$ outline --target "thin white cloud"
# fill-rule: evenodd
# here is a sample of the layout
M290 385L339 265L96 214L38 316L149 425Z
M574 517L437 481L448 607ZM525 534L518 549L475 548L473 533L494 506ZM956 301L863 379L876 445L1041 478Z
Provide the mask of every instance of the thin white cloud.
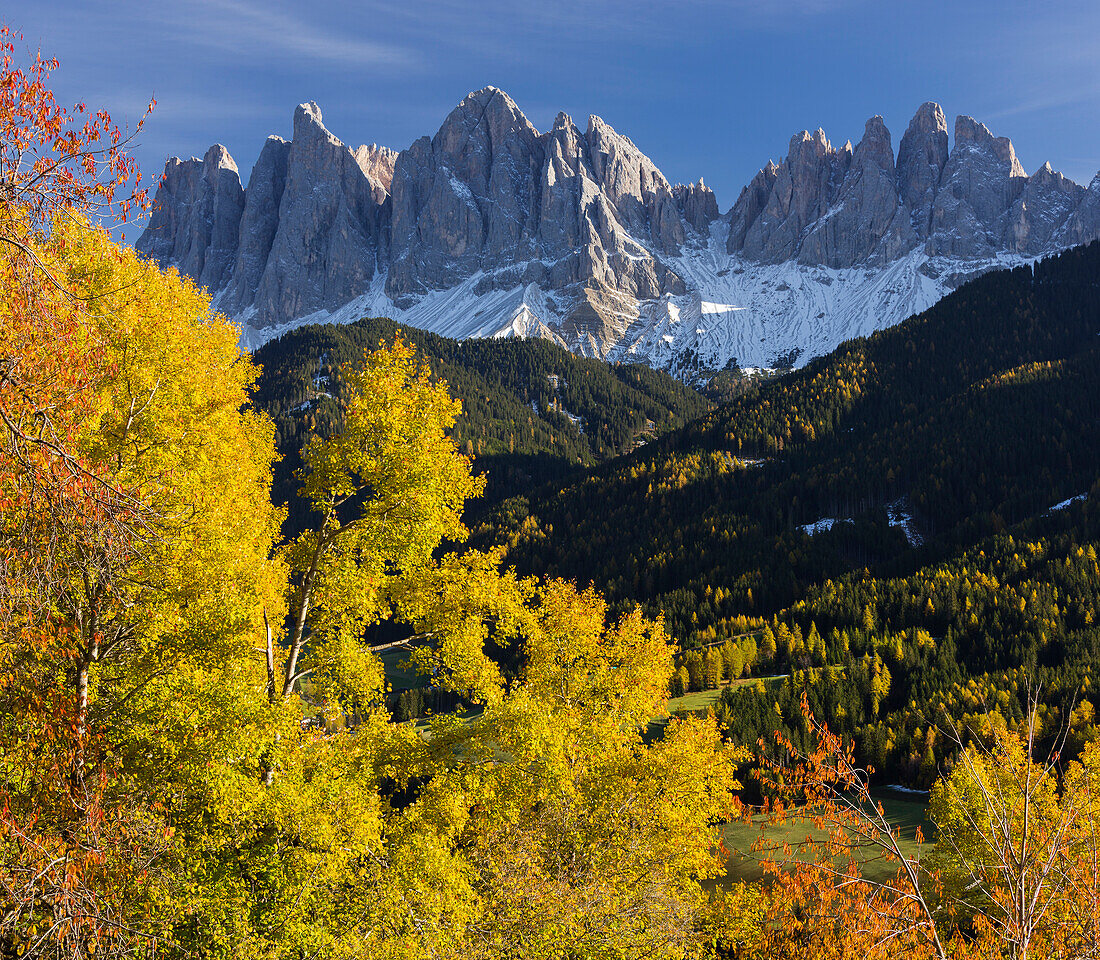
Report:
M339 33L281 9L274 2L258 3L253 0L196 0L179 18L172 16L174 26L202 45L249 57L285 54L319 62L362 69L408 67L418 64L422 57L410 46L363 38L354 31Z
M987 114L992 119L1100 102L1100 79L1097 75L1097 65L1100 61L1100 7L1091 2L1086 4L1069 3L1059 17L1050 17L1038 6L1027 18L1009 17L987 49L986 60L1004 72L1006 63L1012 64L1001 86L1010 99L999 108Z
M992 121L1023 114L1046 111L1058 108L1100 102L1100 83L1082 87L1078 86L1062 87L1053 83L1051 89L1047 92L1024 97L1015 102L986 113L986 118Z
M626 42L653 47L665 47L674 42L684 42L716 29L732 37L755 30L784 31L803 26L810 20L869 4L872 0L744 0L580 0L479 0L475 5L466 0L366 0L358 7L374 22L385 23L389 30L417 37L422 42L442 43L453 48L492 52L503 60L520 60L531 57L536 49Z

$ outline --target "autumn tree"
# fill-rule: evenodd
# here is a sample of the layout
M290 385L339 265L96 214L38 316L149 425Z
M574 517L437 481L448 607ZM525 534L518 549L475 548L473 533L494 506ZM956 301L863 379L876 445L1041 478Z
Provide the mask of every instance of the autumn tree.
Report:
M94 327L104 370L82 394L82 415L48 465L73 471L64 485L54 482L64 474L32 475L15 457L4 527L7 568L5 665L16 682L5 687L14 723L9 728L7 806L13 817L40 808L39 792L50 786L51 827L39 812L35 831L73 836L94 810L128 811L129 830L148 833L149 848L164 854L166 819L151 811L193 774L186 796L201 809L213 775L230 754L251 749L240 738L250 711L233 697L250 673L263 677L253 655L263 610L279 611L279 567L268 560L279 520L268 499L273 440L270 424L244 409L253 369L238 353L236 328L209 313L207 298L186 281L169 276L76 221L56 224L38 258L80 298L82 322ZM119 882L118 866L99 848L96 889ZM57 779L29 778L46 736ZM42 922L31 912L12 919L32 927ZM144 900L132 887L127 910ZM199 738L193 722L200 711L205 721Z
M91 220L124 218L144 201L125 137L105 113L69 112L55 104L47 80L54 63L36 57L26 71L16 66L13 34L2 31L0 81L0 411L3 444L0 450L0 676L2 760L0 787L0 939L6 952L28 956L128 955L146 941L160 904L172 902L169 866L178 845L176 825L209 812L218 776L248 755L250 723L271 724L246 708L249 673L257 673L255 626L265 605L278 612L277 567L267 562L278 521L267 499L272 450L270 425L243 409L254 370L239 358L236 329L210 313L208 299L188 282L165 274L115 243Z
M305 449L301 494L309 502L318 521L289 547L286 555L292 571L288 652L278 676L271 662L271 697L289 698L299 680L310 675L334 696L357 695L368 701L380 689L381 677L372 658L363 656L358 644L365 628L397 612L399 619L415 618L417 587L434 569L433 551L444 541L461 542L467 534L460 518L465 501L482 490L485 481L472 475L467 458L458 453L447 432L453 425L460 406L450 398L444 383L434 382L412 347L398 338L392 346L365 353L361 366L344 372L346 399L343 428L330 438L315 437Z
M953 767L933 788L930 809L936 843L907 848L870 791L870 770L858 766L848 744L812 719L803 704L813 746L802 751L783 738L784 758L765 762L763 780L772 797L762 822L805 831L804 842L776 843L765 830L755 847L773 880L759 902L770 918L730 941L737 949L755 951L761 956L896 957L1082 958L1095 956L1100 939L1100 851L1097 846L1097 784L1100 756L1095 744L1088 744L1078 760L1061 765L1064 732L1047 753L1040 752L1035 698L1028 714L1014 730L990 712L983 724L963 728L946 719L939 733L952 747ZM892 879L869 880L865 868L881 861L897 869Z
M1061 739L1045 757L1039 753L1035 702L1018 730L1009 730L1003 723L989 722L984 729L969 731L965 745L957 735L958 756L951 774L938 782L932 792L931 813L939 831L932 864L941 872L945 887L945 906L963 922L972 924L1012 960L1040 957L1093 957L1100 945L1100 851L1097 828L1100 751L1095 743L1085 747L1080 759L1061 767Z
M721 871L712 825L729 815L740 751L723 744L713 720L674 721L659 743L647 744L641 734L650 718L662 712L673 667L670 643L660 625L636 612L611 622L603 598L566 583L517 578L493 553L440 551L463 540L460 507L480 487L447 431L458 409L402 340L368 353L361 368L347 371L344 428L311 443L302 480L318 522L285 551L292 570L286 645L271 644L272 707L302 706L298 683L308 678L310 699L325 705L332 728L275 729L260 759L261 777L234 779L233 804L190 843L188 914L172 921L165 936L182 954L201 948L219 956L247 950L264 956L434 957L559 956L564 942L575 955L679 957L698 941L697 919L707 899L699 882ZM471 714L432 717L425 728L392 722L384 702L383 668L370 637L383 620L403 625L411 659L435 687L462 694ZM511 647L519 675L503 671L498 654Z

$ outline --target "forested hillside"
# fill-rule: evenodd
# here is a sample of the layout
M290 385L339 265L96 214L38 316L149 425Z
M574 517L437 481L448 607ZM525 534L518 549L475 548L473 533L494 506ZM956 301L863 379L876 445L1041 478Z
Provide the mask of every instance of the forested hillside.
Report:
M610 364L577 356L545 340L473 340L460 342L378 318L366 318L351 325L304 326L263 347L254 357L263 370L254 392L255 403L275 421L278 448L284 459L276 468L275 497L278 502L290 502L293 526L298 506L291 497L294 470L300 465L300 451L311 434L329 435L339 424L344 393L340 369L360 362L364 351L400 335L416 346L435 377L443 379L463 406L452 434L461 451L474 459L476 472L487 474L486 501L493 501L550 482L562 482L582 467L592 466L704 413L709 403L696 392L667 375L640 364Z
M732 636L772 618L780 640L774 660L758 662L756 672L774 674L877 657L893 676L888 695L872 696L871 672L865 670L858 710L844 698L844 684L823 684L830 712L852 731L891 711L901 711L882 734L864 731L865 740L898 738L898 724L920 733L928 724L911 718L958 682L1005 686L1004 671L1040 667L1069 696L1088 671L1100 606L1091 588L1098 531L1088 521L1094 504L1055 506L1091 491L1100 475L1100 245L1094 244L1026 268L984 276L896 328L854 342L792 374L762 386L640 451L602 466L573 482L507 501L479 534L508 542L508 558L522 570L591 580L622 605L640 599L688 647ZM928 750L906 742L869 750L914 776ZM753 738L760 728L740 710L735 733ZM774 689L760 698L760 710L773 718ZM801 680L783 705L797 708ZM845 684L858 684L857 671L847 669Z

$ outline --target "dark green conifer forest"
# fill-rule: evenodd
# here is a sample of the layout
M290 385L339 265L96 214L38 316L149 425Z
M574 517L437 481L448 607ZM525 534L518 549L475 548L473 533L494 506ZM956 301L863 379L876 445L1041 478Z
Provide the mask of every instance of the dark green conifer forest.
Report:
M749 675L789 674L788 678L725 691L718 711L739 743L798 726L798 703L805 690L816 712L858 741L863 756L905 782L927 786L944 757L927 727L943 702L958 716L993 709L1020 717L1029 686L1040 688L1052 729L1087 697L1100 634L1096 553L1100 546L1096 493L1100 467L1100 245L1094 243L1028 267L985 275L900 326L846 344L801 369L765 384L631 454L603 464L565 484L549 484L501 503L479 529L480 537L508 544L508 560L526 572L562 575L597 584L617 604L641 601L688 650L754 631L777 651L746 668Z

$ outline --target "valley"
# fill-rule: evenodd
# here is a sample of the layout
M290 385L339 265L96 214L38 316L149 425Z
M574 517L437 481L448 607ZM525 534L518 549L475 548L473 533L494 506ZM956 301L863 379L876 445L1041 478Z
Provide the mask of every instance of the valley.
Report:
M56 60L0 22L0 959L30 960L1095 960L1100 939L1100 692L1100 173L1087 187L1035 161L1046 148L1078 177L1096 168L1090 80L1054 83L1044 72L1091 66L1092 9L1036 18L1022 3L913 19L878 5L791 5L504 4L490 14L446 4L234 3L168 9L21 11L71 54L99 104L66 106ZM844 127L874 109L912 118L896 142L879 114L844 144L807 128L763 166L745 150L773 140L785 115ZM347 146L304 99L285 137L263 135L299 96L327 98L332 128L387 130L408 147ZM428 137L442 90L485 75L516 84L542 129L497 85L469 92ZM1019 145L927 99L935 89L1020 126ZM726 210L693 168L716 162L748 182ZM110 115L151 77L170 91L127 124ZM576 123L555 101L582 107L590 96L638 132L637 143L596 114ZM227 140L252 167L244 173L222 142L187 160L170 154L195 138ZM168 157L160 181L142 180L137 155ZM639 145L644 138L683 179L674 184Z
M1094 279L1100 272L1100 246L1093 244L1032 266L982 276L913 318L771 380L758 381L729 403L714 407L687 387L642 365L604 365L537 341L449 341L411 329L404 332L466 403L453 435L490 479L487 495L466 508L476 545L501 544L518 571L593 583L622 612L640 602L648 614L661 617L684 656L751 635L753 648L738 651L733 685L704 697L700 680L683 681L683 709L714 713L737 743L797 731L798 700L805 692L818 715L856 741L862 757L891 782L924 788L947 755L927 732L930 710L955 709L962 718L991 696L1010 714L1022 708L1021 670L1041 684L1052 723L1064 720L1088 683L1097 599L1087 577L1097 513L1088 493L1100 475L1098 315ZM259 351L265 373L256 396L278 424L288 472L304 435L338 426L337 408L324 397L300 403L319 356L330 372L363 345L397 335L398 324L364 320L352 326L305 328ZM652 424L657 434L638 447L637 437Z

